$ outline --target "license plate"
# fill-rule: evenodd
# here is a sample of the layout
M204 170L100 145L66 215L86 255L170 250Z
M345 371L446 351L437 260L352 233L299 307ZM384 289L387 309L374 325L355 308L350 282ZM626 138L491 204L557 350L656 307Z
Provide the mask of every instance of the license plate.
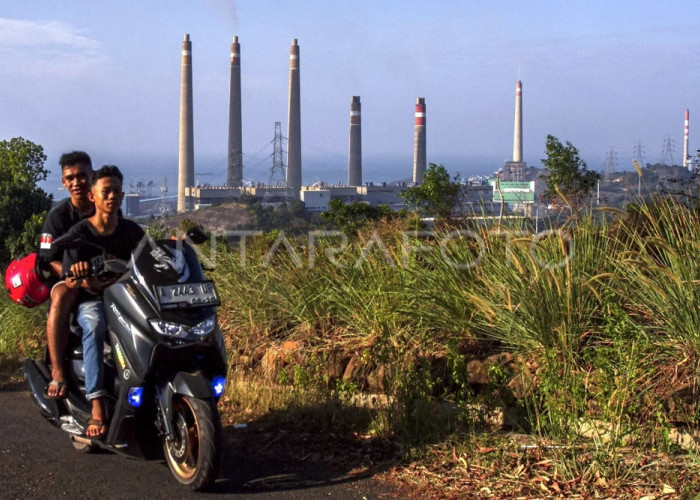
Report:
M214 285L210 280L205 282L191 283L184 283L172 285L166 285L156 286L156 292L161 309L170 309L186 307L216 306L220 305L220 301Z

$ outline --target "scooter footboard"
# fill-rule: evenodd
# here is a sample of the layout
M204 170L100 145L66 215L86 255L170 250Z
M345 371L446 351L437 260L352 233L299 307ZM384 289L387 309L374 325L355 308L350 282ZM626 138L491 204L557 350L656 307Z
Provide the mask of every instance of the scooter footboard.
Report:
M61 426L59 409L57 400L45 397L45 389L48 383L47 379L43 372L49 373L45 366L38 366L39 363L44 363L40 360L34 360L26 358L24 362L23 367L24 375L33 400L39 409L42 416L47 419L50 423L58 427Z

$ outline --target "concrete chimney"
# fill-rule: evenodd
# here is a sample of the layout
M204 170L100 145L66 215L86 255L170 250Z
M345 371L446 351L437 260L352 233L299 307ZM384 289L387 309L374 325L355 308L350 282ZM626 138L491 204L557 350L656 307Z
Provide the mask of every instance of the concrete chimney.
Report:
M350 105L350 120L349 143L348 183L348 186L362 186L362 158L361 135L361 105L359 96L353 96Z
M242 129L241 106L241 86L240 63L240 45L238 41L238 36L234 36L231 46L230 57L230 91L229 114L228 143L227 170L227 182L228 186L237 188L242 186Z
M683 167L688 167L689 151L689 110L687 109L685 110L684 131L684 140Z
M521 163L523 155L522 138L522 84L519 80L516 85L515 114L514 128L513 157L512 161L515 163Z
M188 209L185 193L185 188L193 185L194 175L194 152L193 129L193 105L192 82L192 62L191 43L188 34L185 34L182 44L181 59L181 85L179 143L178 195L177 202L177 209L179 213Z
M423 175L426 169L426 106L424 98L417 98L415 108L414 137L414 151L413 174L413 184L421 184L423 181Z
M301 172L301 131L300 108L300 71L299 46L296 39L294 39L290 49L289 82L288 128L287 159L287 170L286 179L287 187L291 189L293 198L297 199L300 197L301 181L302 177Z

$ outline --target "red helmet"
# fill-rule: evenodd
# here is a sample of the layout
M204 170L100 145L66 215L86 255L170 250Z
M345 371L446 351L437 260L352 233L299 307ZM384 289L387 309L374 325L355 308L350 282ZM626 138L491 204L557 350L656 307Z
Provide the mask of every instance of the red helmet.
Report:
M41 269L40 261L36 253L33 253L13 260L8 267L5 273L5 284L11 299L17 303L29 308L32 308L43 303L49 298L51 288L47 283Z

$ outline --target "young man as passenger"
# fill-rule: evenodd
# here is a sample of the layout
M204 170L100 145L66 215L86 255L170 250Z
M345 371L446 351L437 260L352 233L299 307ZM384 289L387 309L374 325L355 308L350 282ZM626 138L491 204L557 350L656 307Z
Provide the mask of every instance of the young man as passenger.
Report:
M92 172L92 163L89 155L81 150L62 154L59 161L62 171L62 182L70 197L61 201L50 210L42 227L40 243L39 256L51 269L51 281L55 284L61 277L63 250L52 245L53 240L66 233L75 224L81 220L94 214L94 204L88 199L89 179ZM51 301L46 328L52 380L46 390L46 395L51 398L63 398L67 396L68 390L65 381L62 358L68 336L69 316L78 294L59 281L51 290Z
M77 237L88 244L64 251L63 268L64 273L70 272L73 277L66 279L66 285L74 289L80 289L80 296L78 300L77 320L83 331L82 343L85 372L85 386L87 398L91 403L92 413L86 431L87 437L102 437L106 432L106 418L103 400L106 393L103 387L103 345L106 335L106 324L102 293L113 281L103 281L90 276L90 271L103 257L127 260L144 236L144 232L137 223L117 216L123 197L122 185L123 177L117 166L103 166L92 175L90 191L88 197L95 207L94 215L77 223L69 232L69 239Z

